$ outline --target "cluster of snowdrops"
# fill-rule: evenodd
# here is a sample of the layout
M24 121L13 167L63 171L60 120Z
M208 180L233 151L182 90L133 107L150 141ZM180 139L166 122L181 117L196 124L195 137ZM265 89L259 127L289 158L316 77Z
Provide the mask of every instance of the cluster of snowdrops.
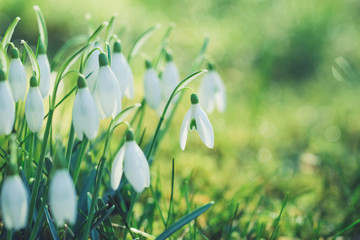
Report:
M48 203L52 218L58 227L75 224L77 216L77 194L75 188L79 173L82 159L89 141L93 140L98 136L100 120L112 118L105 141L104 152L98 164L97 177L92 195L92 200L83 232L84 240L88 236L98 197L104 166L107 160L111 134L116 127L122 124L127 126L124 142L112 162L110 184L114 191L118 190L123 174L136 192L140 193L151 184L148 160L156 140L158 131L167 115L166 112L180 100L179 95L185 90L192 91L190 100L191 106L184 118L180 131L180 147L184 151L189 130L196 130L204 144L211 149L214 145L214 135L212 126L206 113L210 113L216 108L221 112L225 110L226 100L225 89L221 79L212 63L208 63L209 71L203 70L193 73L182 81L170 49L165 43L160 52L163 57L163 66L145 59L146 70L143 79L144 92L145 94L143 103L158 113L160 118L159 124L153 138L151 146L146 155L138 145L133 128L124 118L132 112L144 107L139 104L125 107L121 105L124 97L133 99L135 94L133 73L128 62L129 58L124 57L120 40L113 33L110 38L102 39L98 34L104 29L110 29L113 21L103 23L88 39L81 48L64 61L54 79L47 55L47 35L45 21L38 7L34 7L38 20L40 36L35 52L24 40L18 47L10 40L20 18L15 19L3 37L1 46L0 93L0 135L8 146L1 146L0 158L5 162L6 167L2 168L3 180L1 191L1 215L9 236L13 232L26 228L25 236L33 240L40 225L40 217ZM53 114L57 107L64 99L59 100L56 96L60 81L70 74L75 74L76 86L69 94L75 94L75 99L72 104L72 121L66 159L54 161L50 174L46 176L45 193L40 199L37 195L43 183L44 175L43 170L46 156L49 155L48 148L49 138L57 133L50 134L51 125L54 121ZM73 175L68 171L75 135L81 143L81 149ZM205 74L199 90L199 97L192 88L185 87L190 81L203 73ZM38 159L34 159L35 138L42 139L41 152ZM32 72L25 70L26 59L30 59ZM25 180L31 181L31 193L27 189ZM44 102L49 101L49 110L45 111ZM76 62L80 62L80 69L74 69ZM20 151L26 141L26 151ZM18 48L24 49L21 55ZM139 49L140 44L134 48Z

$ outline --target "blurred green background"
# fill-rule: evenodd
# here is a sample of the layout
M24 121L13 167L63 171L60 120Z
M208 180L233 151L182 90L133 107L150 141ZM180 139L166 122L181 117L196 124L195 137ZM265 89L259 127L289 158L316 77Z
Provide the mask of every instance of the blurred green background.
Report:
M175 190L178 211L185 207L181 192L184 182L188 181L193 207L215 200L215 206L197 221L200 231L211 239L230 238L253 238L257 228L264 222L267 232L263 237L268 238L285 196L289 191L289 198L281 223L279 236L307 239L332 236L359 218L360 182L359 169L360 126L359 119L360 88L357 82L339 83L332 75L332 67L337 56L346 56L356 66L360 59L359 32L360 2L355 0L300 1L290 0L248 0L148 1L132 0L124 1L106 0L101 2L93 0L61 1L29 1L1 0L0 5L0 36L16 16L22 17L13 37L17 46L22 38L35 46L39 34L32 5L39 5L46 20L49 34L49 59L68 39L81 34L88 34L89 22L95 27L116 13L115 31L123 42L125 54L129 50L136 37L148 28L158 23L162 26L141 49L142 55L152 58L166 29L172 23L176 24L169 42L182 78L190 74L190 67L200 49L205 36L211 37L207 52L215 62L227 88L228 98L228 108L224 115L215 113L209 116L215 131L215 147L212 151L206 148L195 134L190 134L185 152L180 151L178 140L180 125L189 104L186 96L176 114L176 118L158 152L151 170L154 183L158 179L164 191L164 207L170 194L171 158L175 157ZM143 58L139 55L132 63L137 89L137 100L141 100L142 92ZM155 128L155 114L149 110L150 119L144 123L148 129L145 139L149 140ZM344 233L347 238L359 237L360 227L355 227ZM88 13L92 16L88 22L85 18ZM192 86L197 90L199 79Z

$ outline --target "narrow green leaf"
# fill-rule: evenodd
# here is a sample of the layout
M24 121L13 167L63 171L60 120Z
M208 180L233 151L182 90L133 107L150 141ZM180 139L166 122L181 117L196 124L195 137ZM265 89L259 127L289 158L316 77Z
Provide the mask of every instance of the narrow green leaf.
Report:
M174 185L175 166L174 165L174 158L172 158L172 171L171 186L171 190L170 201L169 205L168 214L166 222L166 226L168 226L171 215L172 206L173 202Z
M6 45L10 42L16 26L17 26L18 22L22 19L20 17L16 17L10 25L6 31L2 41L2 47L4 51L6 46Z
M28 44L23 40L21 40L21 44L23 44L26 50L31 62L33 71L37 74L36 75L38 82L40 81L40 70L36 57L34 53Z
M191 70L191 72L195 70L196 69L200 68L201 65L204 59L205 53L209 43L209 37L206 37L204 40L204 42L200 51L192 65Z
M284 200L282 204L282 208L281 209L279 215L274 221L274 228L272 234L270 238L270 240L274 239L277 233L279 226L279 225L283 211L286 205L288 198L288 193L287 193Z
M157 237L156 240L163 240L169 237L175 232L188 223L193 220L206 211L215 203L213 202L211 202L197 209L186 215L177 221L168 228Z
M93 223L90 229L91 232L94 229L100 224L108 218L113 211L115 207L114 205L112 206L102 215L101 216L99 219L97 219L95 223Z
M45 209L45 214L48 225L53 239L55 240L59 240L59 237L57 233L56 228L52 219L50 215L48 210L48 206L46 204Z
M108 41L110 40L110 35L111 37L114 31L114 22L117 15L118 14L115 14L110 18L109 23L107 27L105 36L105 40Z
M338 239L336 238L343 234L347 231L354 227L358 224L360 223L360 219L359 219L355 221L345 228L343 229L339 232L332 238L333 240Z
M143 45L149 38L155 30L159 29L161 25L158 24L150 28L144 32L136 39L134 44L131 49L128 56L128 63L130 63L130 61L138 52Z
M87 42L88 43L89 43L95 40L96 38L103 29L107 26L108 26L108 22L103 22L94 32L89 38Z
M40 35L40 39L43 44L44 44L45 50L47 50L48 44L48 36L46 24L45 20L43 16L39 7L40 6L35 5L33 8L36 14L39 30Z
M7 58L5 53L3 49L2 48L1 46L0 49L0 68L5 71L7 70Z
M203 70L200 70L191 74L188 76L182 81L181 81L175 89L174 92L175 92L174 96L179 92L188 84L196 78L207 71L206 69L201 69Z
M110 240L115 240L116 238L112 224L110 220L110 218L106 218L103 222L103 225L105 232ZM101 208L105 206L105 204L102 198L98 198L98 207ZM114 204L113 207L115 207Z

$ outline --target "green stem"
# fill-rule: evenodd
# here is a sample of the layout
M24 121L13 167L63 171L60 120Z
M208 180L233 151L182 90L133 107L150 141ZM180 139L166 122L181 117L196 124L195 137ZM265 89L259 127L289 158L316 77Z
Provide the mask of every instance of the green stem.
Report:
M109 126L105 142L103 155L100 159L100 161L94 190L92 197L91 204L87 220L83 237L84 240L87 240L90 230L91 225L95 210L95 208L99 193L103 175L105 163L108 154L111 135L110 126L112 125L112 121Z
M34 142L36 135L36 133L30 133L30 142L29 151L29 155L26 162L25 163L25 175L29 180L31 177L31 167L33 159L34 146Z
M34 212L36 204L37 196L39 190L41 178L42 178L43 166L44 166L45 154L47 146L48 139L49 137L53 114L53 110L49 110L49 114L45 131L43 139L41 151L36 175L34 185L32 191L30 205L28 219L28 228L31 228L31 225Z
M13 236L13 231L11 230L7 230L7 232L6 237L7 235L6 239L8 240L12 240Z
M71 158L73 145L74 140L74 136L75 132L73 124L71 124L71 127L69 137L67 148L66 157L66 166L68 170L70 167Z
M85 136L81 144L81 148L80 151L76 164L73 177L74 185L76 185L76 181L77 182L80 170L81 163L87 146L88 144L88 138L86 137Z

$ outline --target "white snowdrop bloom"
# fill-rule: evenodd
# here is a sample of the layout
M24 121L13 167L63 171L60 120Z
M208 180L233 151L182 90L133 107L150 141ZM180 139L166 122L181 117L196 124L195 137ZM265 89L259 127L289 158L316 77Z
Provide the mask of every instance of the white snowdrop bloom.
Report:
M106 54L100 52L99 58L99 62L100 68L99 70L97 84L95 90L95 100L98 107L101 118L106 118L110 116L114 118L117 114L121 112L121 91L116 77L109 66Z
M198 133L201 139L206 146L213 149L214 143L214 134L212 126L206 114L199 104L198 98L196 94L191 94L191 105L190 109L186 114L183 121L180 132L180 146L183 151L185 148L188 133L189 129L191 131L195 129Z
M41 42L39 45L38 55L37 59L40 70L40 78L39 87L42 98L46 98L49 94L50 90L51 73L50 66L46 53L45 48Z
M121 91L122 96L126 96L127 98L132 99L134 98L134 85L133 74L131 69L125 57L121 51L121 45L119 41L114 42L114 52L112 56L111 64L111 68L118 80Z
M26 190L23 182L18 175L13 175L6 178L3 184L1 192L1 209L2 215L5 225L7 229L16 231L25 227L27 219L28 211L28 198Z
M30 129L32 133L38 132L41 130L45 113L44 105L42 97L38 86L36 77L32 76L30 79L30 87L26 98L25 107L25 113L27 122Z
M1 70L0 71L0 124L0 135L6 135L10 134L13 128L15 117L15 105L10 87L8 81L6 81L6 77L5 73Z
M173 91L180 82L180 76L177 67L173 61L173 57L172 57L171 53L167 53L166 58L166 64L164 70L162 74L162 97L163 101L167 102L171 95Z
M97 79L99 71L99 57L100 51L97 49L95 49L90 55L86 61L84 69L84 76L87 77L87 85L91 93L94 93L97 81ZM94 47L97 48L99 48L100 47L98 43L96 43Z
M19 57L19 52L17 48L12 48L11 51L11 59L9 67L8 78L12 93L15 102L17 102L24 99L26 91L26 72L24 66Z
M212 113L216 107L219 112L224 112L226 107L226 92L225 87L221 78L216 70L213 65L214 64L209 64L209 71L204 77L199 90L199 97L203 107L207 113Z
M144 77L144 87L145 99L149 106L153 109L157 109L159 106L161 102L161 85L160 81L156 72L149 61L146 61L146 71Z
M128 130L126 137L126 141L123 147L119 151L116 156L112 164L111 175L111 186L114 191L119 187L120 181L124 171L126 177L129 182L138 193L142 192L145 187L150 187L150 172L148 163L146 158L143 152L134 140L134 135L132 130Z
M56 223L59 227L64 225L65 223L69 223L73 225L76 221L77 211L77 206L76 191L71 177L66 169L61 169L56 171L51 181L49 188L49 199L50 209Z
M78 76L77 84L78 90L75 97L72 114L73 118L73 123L75 131L79 139L82 140L85 133L87 138L91 140L95 138L97 135L100 121L97 108L94 100L89 90L86 86L86 81L83 75Z

